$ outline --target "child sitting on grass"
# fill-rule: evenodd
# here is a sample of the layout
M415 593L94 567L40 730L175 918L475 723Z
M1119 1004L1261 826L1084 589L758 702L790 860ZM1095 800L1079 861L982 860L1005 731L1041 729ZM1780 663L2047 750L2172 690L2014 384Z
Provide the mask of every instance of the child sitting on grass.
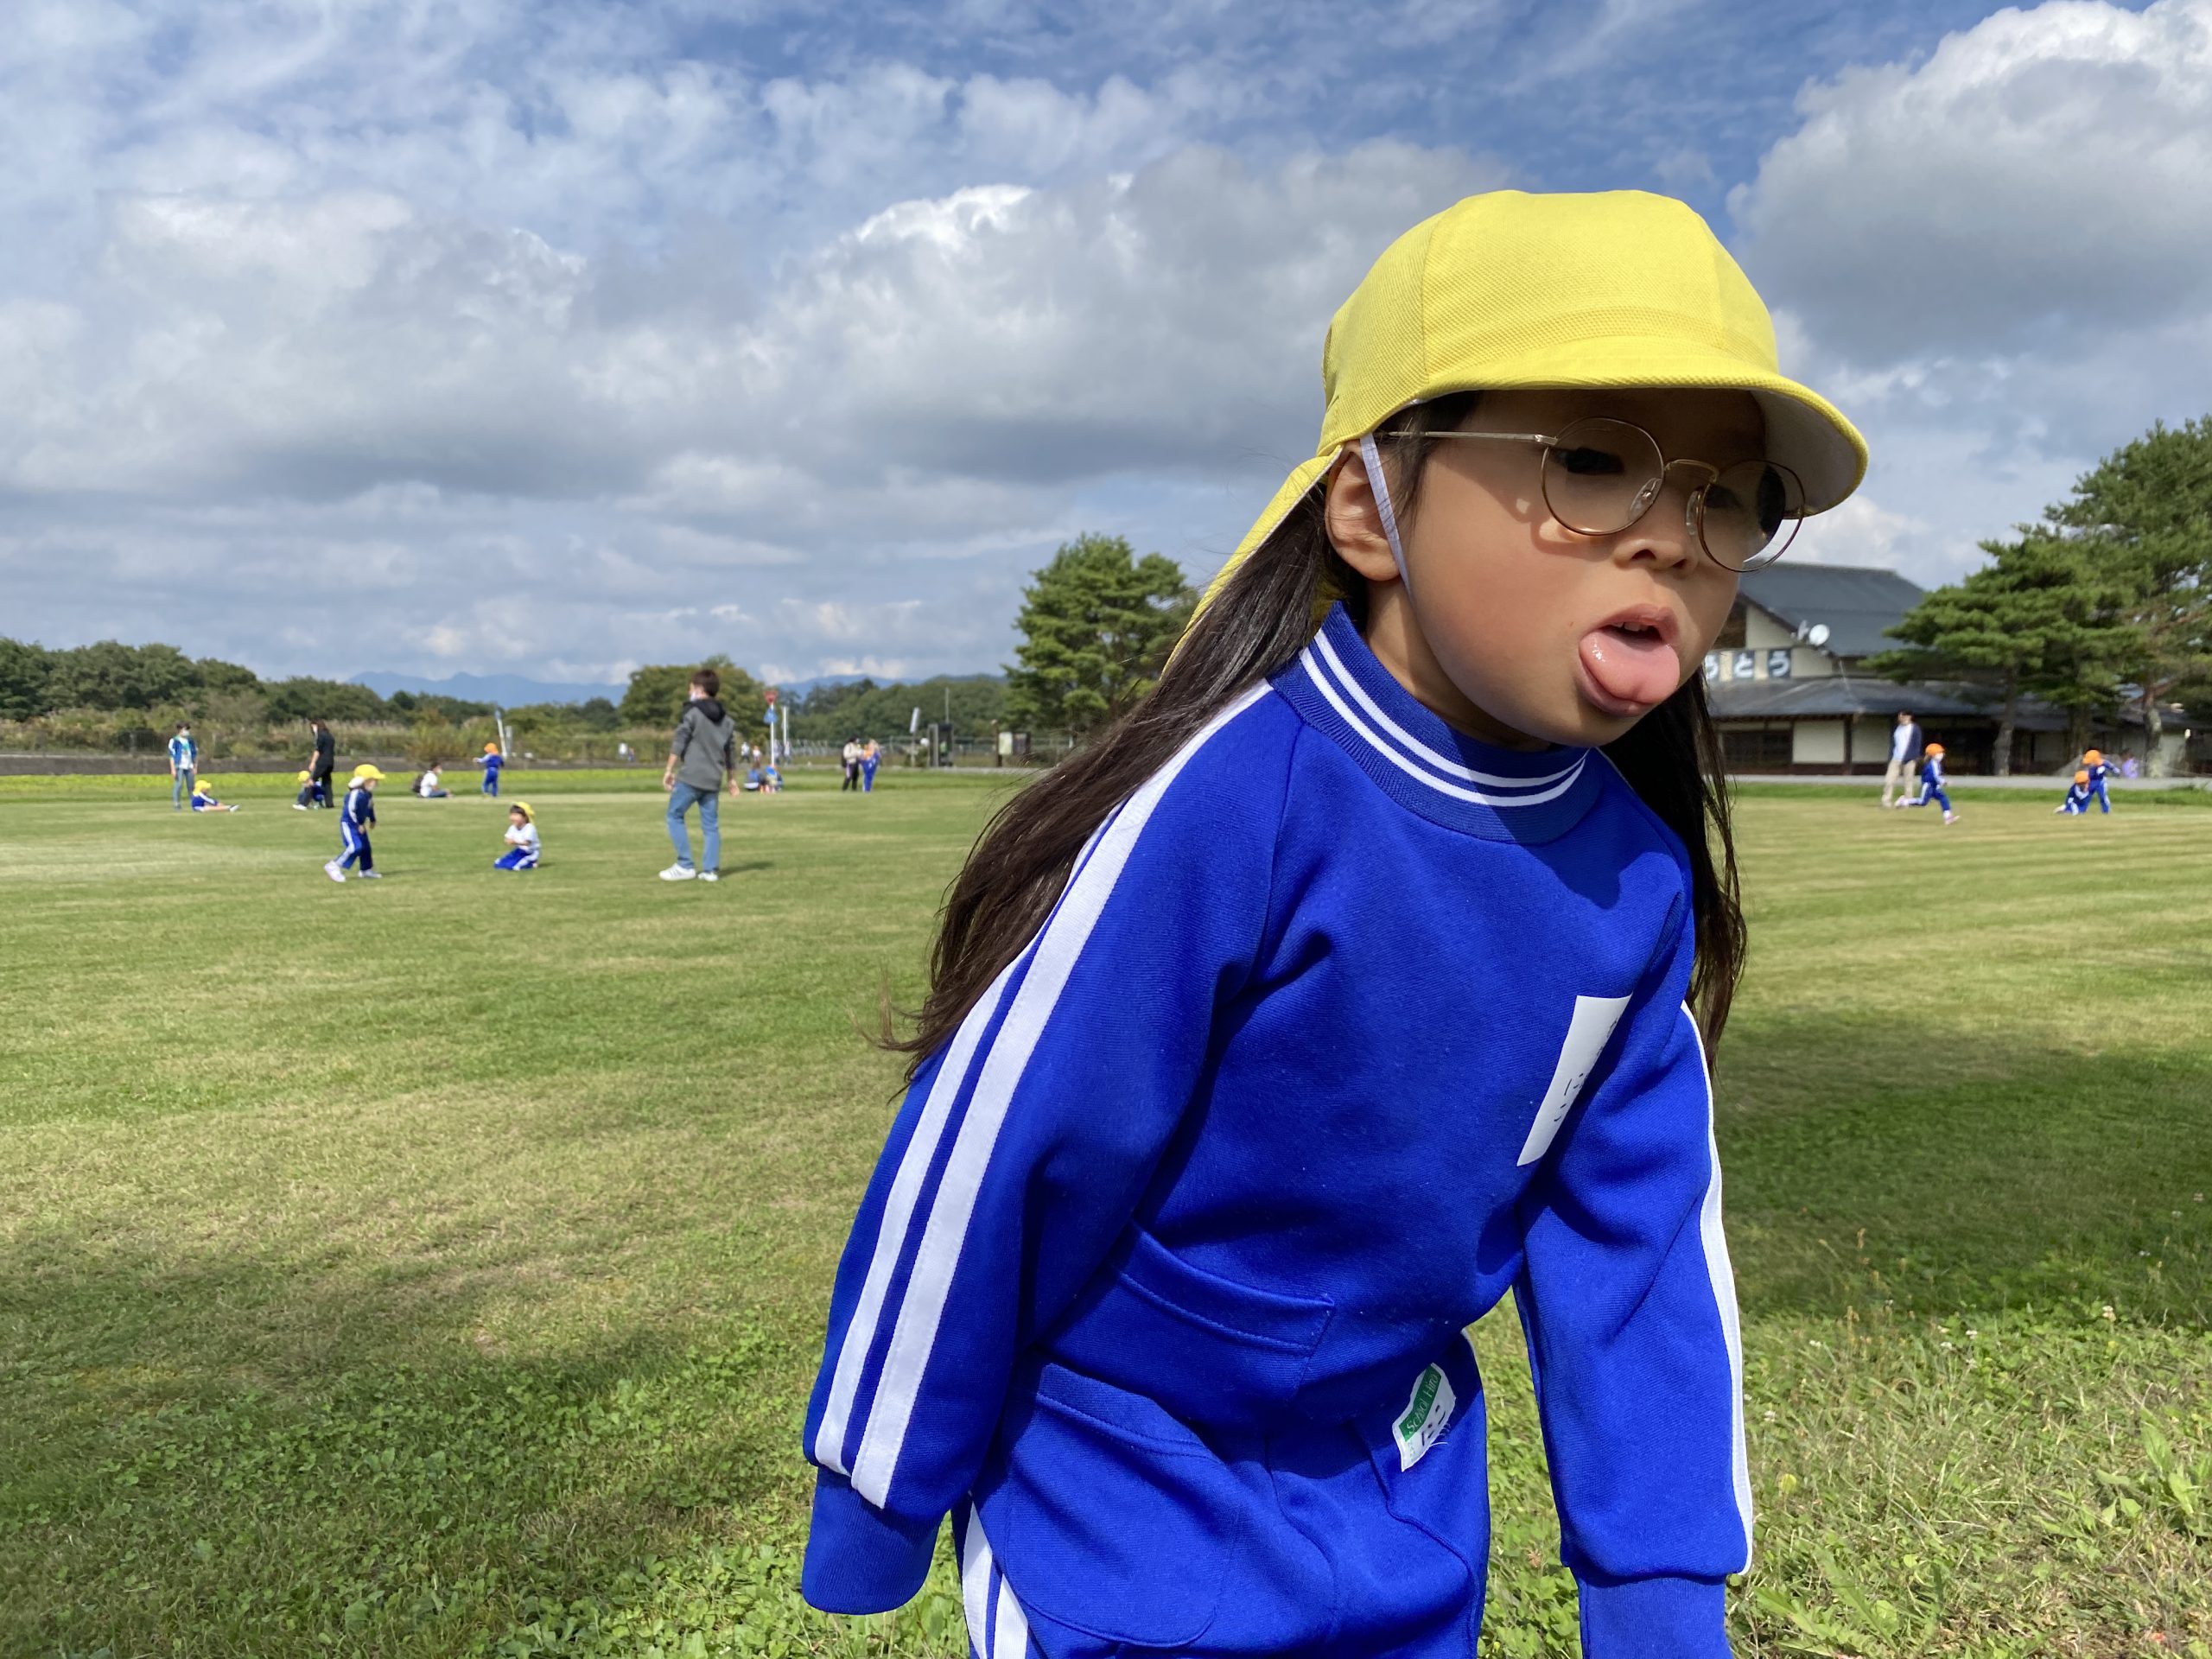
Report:
M2062 804L2054 810L2057 815L2085 816L2094 796L2090 785L2090 773L2086 770L2077 770L2073 775L2072 782Z
M211 784L204 781L195 781L190 800L190 810L194 812L234 812L238 810L238 806L219 803Z
M534 810L526 801L517 801L509 809L510 823L504 836L509 849L495 861L495 868L512 871L529 870L537 867L541 851L539 833L534 821Z

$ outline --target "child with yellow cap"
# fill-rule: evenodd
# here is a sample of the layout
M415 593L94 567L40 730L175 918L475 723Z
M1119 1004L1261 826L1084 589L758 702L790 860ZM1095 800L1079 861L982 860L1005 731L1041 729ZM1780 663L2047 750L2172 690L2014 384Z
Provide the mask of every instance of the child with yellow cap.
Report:
M2053 810L2058 815L2085 816L2094 798L2089 772L2086 769L2077 769L2074 773L2068 791L2060 805Z
M1778 372L1768 313L1728 253L1688 207L1654 195L1498 193L1463 200L1393 244L1336 315L1324 350L1322 435L1224 569L1148 699L1001 810L949 896L906 1096L839 1269L804 1446L819 1471L802 1587L819 1607L873 1612L914 1594L949 1514L976 1654L1100 1659L1109 1654L1467 1656L1480 1624L1488 1535L1484 1390L1465 1329L1512 1289L1526 1330L1588 1655L1725 1655L1724 1584L1751 1551L1740 1348L1704 1055L1725 1022L1743 948L1726 798L1700 666L1731 611L1738 575L1781 556L1803 516L1836 505L1861 479L1865 445L1833 406Z
M495 799L499 798L500 776L505 760L496 742L487 742L479 762L484 771L480 791L484 796Z
M495 861L494 868L510 871L532 870L538 866L542 844L532 807L525 801L517 801L509 807L510 822L504 836L508 849Z
M347 871L358 862L361 879L381 879L381 874L374 869L369 832L377 821L373 803L373 790L385 776L374 764L364 762L354 767L340 810L341 855L324 864L324 872L333 881L343 883Z

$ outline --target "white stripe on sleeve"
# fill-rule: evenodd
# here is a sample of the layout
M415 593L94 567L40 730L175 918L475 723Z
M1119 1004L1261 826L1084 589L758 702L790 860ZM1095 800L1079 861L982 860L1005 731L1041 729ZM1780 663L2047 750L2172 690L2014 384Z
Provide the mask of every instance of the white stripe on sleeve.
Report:
M1138 790L1105 830L1089 860L1078 871L1032 950L1031 965L982 1066L932 1207L850 1477L855 1491L880 1508L885 1504L976 1205L1003 1121L1027 1065L1154 810L1191 759L1226 726L1271 692L1263 683L1253 687L1219 714Z
M1744 1399L1744 1364L1735 1281L1725 1237L1722 1217L1722 1178L1715 1131L1711 1081L1701 1037L1692 1013L1686 1004L1681 1012L1690 1026L1706 1092L1707 1141L1711 1173L1700 1217L1700 1236L1727 1354L1731 1389L1731 1454L1734 1493L1745 1539L1745 1560L1738 1572L1748 1572L1751 1563L1753 1522L1753 1504L1748 1464Z
M817 1462L839 1473L846 1473L843 1447L866 1357L873 1346L885 1297L908 1234L927 1172L934 1160L952 1104L969 1076L976 1046L995 1017L1007 984L1022 959L1018 957L997 976L958 1028L933 1083L887 1197L861 1294L847 1326L815 1448Z

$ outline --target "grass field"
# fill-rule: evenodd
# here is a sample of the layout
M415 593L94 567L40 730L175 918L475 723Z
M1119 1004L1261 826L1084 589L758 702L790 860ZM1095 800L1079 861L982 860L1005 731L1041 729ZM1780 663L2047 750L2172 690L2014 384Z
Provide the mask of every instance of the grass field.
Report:
M284 780L241 782L242 814L216 820L171 815L164 780L0 780L0 1656L948 1654L963 1650L950 1578L899 1616L836 1623L804 1611L793 1587L809 1480L795 1442L836 1249L889 1116L899 1068L861 1039L884 995L914 996L935 899L995 796L990 778L889 774L864 801L817 786L723 805L725 882L669 886L652 779L510 779L541 808L548 864L526 878L494 874L500 815L480 800L385 803L377 885L325 881L333 820L283 810ZM2126 800L2110 820L2059 821L2041 797L1966 796L1956 828L1823 791L1758 791L1740 810L1754 957L1719 1069L1730 1225L1743 1297L1761 1556L1732 1603L1741 1653L2212 1654L2212 811ZM1513 1656L1573 1652L1573 1628L1510 1309L1478 1333L1491 1377L1497 1539L1487 1647Z

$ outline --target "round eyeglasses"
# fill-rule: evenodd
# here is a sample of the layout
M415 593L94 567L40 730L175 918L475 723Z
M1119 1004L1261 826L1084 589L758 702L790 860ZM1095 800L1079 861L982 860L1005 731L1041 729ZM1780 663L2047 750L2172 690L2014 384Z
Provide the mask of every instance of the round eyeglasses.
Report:
M1803 485L1793 470L1775 461L1747 461L1720 468L1694 459L1667 459L1653 435L1634 423L1594 416L1573 422L1556 435L1450 431L1406 433L1399 435L1532 444L1542 447L1541 489L1547 506L1556 521L1581 535L1605 536L1625 531L1642 518L1660 496L1670 469L1687 467L1704 475L1687 498L1684 524L1716 563L1738 573L1761 569L1782 556L1806 512Z

